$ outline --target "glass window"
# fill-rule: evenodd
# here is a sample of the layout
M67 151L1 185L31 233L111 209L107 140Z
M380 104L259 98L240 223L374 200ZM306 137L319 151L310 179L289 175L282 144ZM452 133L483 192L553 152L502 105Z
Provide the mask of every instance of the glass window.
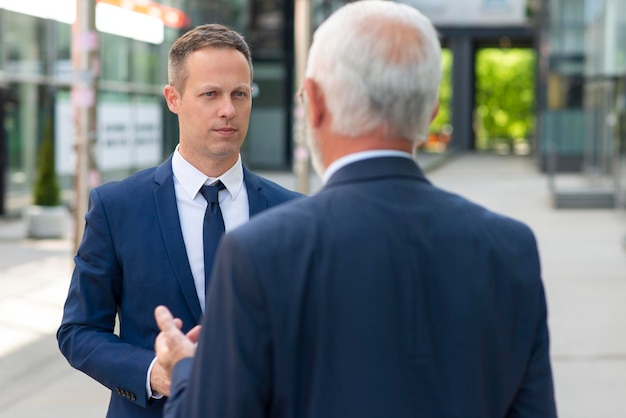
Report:
M56 48L56 58L54 62L53 75L59 82L70 83L72 78L71 45L72 32L71 25L59 22L55 22L54 33Z
M501 8L509 6L510 1L508 0L483 0L483 3L485 7L490 8Z
M620 45L623 47L618 47L615 52L616 56L616 67L617 71L622 73L626 73L626 49L622 46L626 45L626 23L620 23L618 26L618 32L616 38L616 45Z
M249 27L248 37L252 48L252 54L255 60L266 60L281 59L283 55L285 32L285 15L284 11L285 7L283 1L279 0L266 1L256 0L251 2L251 23Z
M100 52L101 74L101 79L107 81L129 82L130 52L130 40L126 38L118 36L100 32Z
M615 31L616 29L614 48L611 52L615 54L615 58L616 72L621 73L626 73L626 48L623 47L626 45L626 2L622 1L615 4L616 12L612 18L616 20L615 25Z
M280 169L286 165L286 154L284 139L287 135L286 126L285 101L286 77L284 65L277 63L255 63L255 72L254 77L256 94L253 99L253 105L247 137L242 150L243 161L250 166L260 167L266 169Z
M5 56L5 44L4 40L5 36L3 30L0 30L0 70L4 70ZM4 22L6 13L4 10L0 9L0 28L4 28L5 26Z
M132 81L142 84L161 84L165 80L160 80L159 55L159 46L143 42L136 41L132 41L132 45L133 51L131 55Z
M7 146L9 166L9 177L8 188L9 192L15 192L28 193L35 175L38 143L41 124L40 123L47 109L45 105L45 87L32 83L18 83L9 85L7 90L11 100L5 104L5 114L4 127L7 138Z
M17 73L21 75L42 75L45 71L45 62L47 42L47 38L45 35L45 26L46 20L37 18L23 14L4 11L3 24L3 44L4 42L6 65L5 70L9 73Z

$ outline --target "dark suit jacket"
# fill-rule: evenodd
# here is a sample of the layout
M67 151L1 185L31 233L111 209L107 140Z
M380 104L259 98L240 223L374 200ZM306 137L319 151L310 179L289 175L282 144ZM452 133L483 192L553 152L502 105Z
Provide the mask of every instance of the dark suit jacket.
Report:
M431 185L411 159L388 157L359 161L340 169L317 195L273 209L225 236L217 255L204 323L192 373L190 358L177 364L165 416L233 418L281 417L298 418L399 418L403 417L462 418L531 417L550 418L556 416L550 363L545 299L535 238L528 227Z
M202 314L187 256L178 215L170 159L159 166L140 172L122 181L103 185L91 191L84 235L75 259L75 267L65 305L62 323L57 334L60 349L72 366L84 372L112 390L107 416L119 418L161 417L164 400L148 400L146 393L147 370L154 357L154 340L159 331L154 318L154 308L158 305L167 305L175 315L183 320L185 331L200 323ZM248 195L250 216L300 195L254 174L244 168L244 178ZM116 325L116 314L119 315L119 332L113 333Z

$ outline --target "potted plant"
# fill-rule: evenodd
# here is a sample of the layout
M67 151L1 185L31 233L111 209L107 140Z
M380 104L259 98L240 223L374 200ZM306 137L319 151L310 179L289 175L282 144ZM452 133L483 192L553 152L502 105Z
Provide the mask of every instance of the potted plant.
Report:
M52 121L52 117L47 117L44 122L41 142L39 146L37 172L33 190L33 204L26 209L27 235L31 238L62 238L68 231L69 214L67 208L61 204L60 189L56 173Z

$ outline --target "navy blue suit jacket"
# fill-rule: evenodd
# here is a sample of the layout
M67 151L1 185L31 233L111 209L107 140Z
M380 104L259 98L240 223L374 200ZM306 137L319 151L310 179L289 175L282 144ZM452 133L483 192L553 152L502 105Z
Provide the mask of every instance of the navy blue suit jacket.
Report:
M64 309L62 323L57 334L60 349L71 365L84 372L112 390L107 416L121 418L161 417L165 400L147 399L146 388L147 370L154 357L154 340L159 331L154 318L154 308L158 305L167 305L175 316L182 318L185 332L200 322L202 314L184 244L177 207L170 159L159 166L142 171L122 181L105 184L91 191L84 235L75 259L75 267ZM244 179L247 190L251 217L266 209L301 195L283 188L244 169ZM118 314L119 330L114 334Z
M359 161L340 169L317 195L273 209L225 236L217 255L202 332L195 359L182 360L174 369L172 396L166 406L165 417L250 418L271 417L376 418L427 417L438 418L555 417L545 300L536 241L530 229L520 222L504 217L430 184L415 163L407 158L386 157Z

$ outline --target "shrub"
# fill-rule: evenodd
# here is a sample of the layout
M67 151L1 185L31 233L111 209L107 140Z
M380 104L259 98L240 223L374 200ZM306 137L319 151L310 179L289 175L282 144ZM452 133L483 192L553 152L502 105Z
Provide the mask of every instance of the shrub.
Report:
M39 146L37 173L34 186L33 204L41 206L58 206L60 203L60 189L56 173L52 122L51 118L47 117L44 122L41 142Z

